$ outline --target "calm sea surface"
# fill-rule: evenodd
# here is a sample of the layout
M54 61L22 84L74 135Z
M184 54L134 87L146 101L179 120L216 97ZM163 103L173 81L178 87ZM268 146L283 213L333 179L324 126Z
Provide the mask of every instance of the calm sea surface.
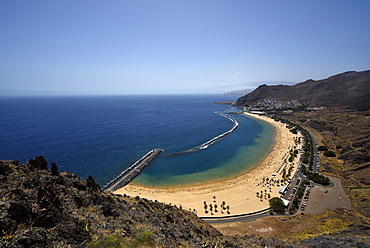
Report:
M177 95L143 96L79 96L37 97L0 97L0 160L18 160L25 163L29 158L44 155L49 164L53 161L57 163L59 170L74 173L84 178L91 175L103 186L152 149L161 148L166 150L155 160L135 179L135 183L143 185L162 187L206 182L233 176L239 174L259 162L269 152L274 140L274 128L268 124L243 115L227 114L231 106L212 104L218 101L236 100L235 96L212 95ZM235 119L240 124L236 130L203 150L166 158L167 154L191 149L231 129L234 124L230 120L215 113L219 112Z

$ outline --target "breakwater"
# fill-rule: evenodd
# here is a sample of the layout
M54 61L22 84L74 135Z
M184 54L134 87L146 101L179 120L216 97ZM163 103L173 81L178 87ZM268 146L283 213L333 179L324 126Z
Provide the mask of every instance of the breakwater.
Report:
M137 176L138 176L143 169L153 160L161 153L165 150L159 149L153 149L146 154L140 159L131 166L128 168L106 185L103 188L104 191L109 192L114 191L126 185L131 181Z
M231 129L226 132L221 134L210 140L196 147L192 148L188 150L173 153L166 155L168 157L175 156L183 154L189 153L208 148L208 146L212 144L218 140L231 133L238 127L239 123L234 119L225 115L215 112L218 114L228 119L234 123L234 125Z

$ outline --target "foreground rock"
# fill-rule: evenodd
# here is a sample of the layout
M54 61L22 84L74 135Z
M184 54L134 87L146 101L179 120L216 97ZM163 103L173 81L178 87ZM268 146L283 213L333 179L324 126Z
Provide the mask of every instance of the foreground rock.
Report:
M39 157L27 164L20 164L16 161L0 162L0 172L1 178L0 193L1 203L0 236L3 237L2 242L21 247L51 247L55 245L66 244L77 247L84 246L93 239L102 235L117 233L122 235L131 236L136 230L143 229L151 230L154 234L156 242L164 247L174 247L184 240L193 245L197 245L204 239L212 239L222 235L217 230L206 224L191 213L180 211L174 207L148 201L144 199L137 199L125 197L120 197L102 192L91 176L85 181L73 174L65 173L57 173L56 165L53 163L53 172L45 170L44 158Z
M26 164L21 164L16 161L0 161L0 247L103 247L112 247L113 242L121 241L120 245L136 242L134 247L140 247L140 243L146 247L305 247L326 242L327 237L307 241L306 245L284 241L271 237L262 239L256 235L244 236L226 237L192 213L167 205L142 199L104 193L91 176L85 181L74 174L58 172L57 164L52 163L52 171L48 171L46 159L40 156ZM339 235L335 240L345 246L352 240L342 239Z

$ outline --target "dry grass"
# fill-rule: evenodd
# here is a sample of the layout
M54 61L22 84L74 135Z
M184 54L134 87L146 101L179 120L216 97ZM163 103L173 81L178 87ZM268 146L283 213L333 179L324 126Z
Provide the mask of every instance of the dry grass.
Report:
M353 199L354 199L354 203L356 207L362 215L369 216L370 216L370 187L365 187L359 188L353 187L355 188L349 188L350 193ZM366 217L367 221L369 221L370 223L370 217Z
M214 224L212 225L225 235L232 236L237 235L241 236L255 234L265 238L272 236L285 241L297 241L332 233L347 229L349 225L358 223L359 219L355 212L344 210L337 210L333 211L327 211L323 214L319 215L289 216L285 217L268 217L249 222L239 222L220 224Z

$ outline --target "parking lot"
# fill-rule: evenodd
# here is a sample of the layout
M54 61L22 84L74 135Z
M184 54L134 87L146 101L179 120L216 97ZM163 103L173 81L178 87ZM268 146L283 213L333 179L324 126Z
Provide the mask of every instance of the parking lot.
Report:
M302 199L301 206L306 201L305 211L299 210L300 213L309 214L323 214L326 210L330 209L343 208L352 210L354 209L348 197L340 179L333 177L329 177L332 182L334 183L334 187L327 187L317 184L312 188L311 188L308 200Z

